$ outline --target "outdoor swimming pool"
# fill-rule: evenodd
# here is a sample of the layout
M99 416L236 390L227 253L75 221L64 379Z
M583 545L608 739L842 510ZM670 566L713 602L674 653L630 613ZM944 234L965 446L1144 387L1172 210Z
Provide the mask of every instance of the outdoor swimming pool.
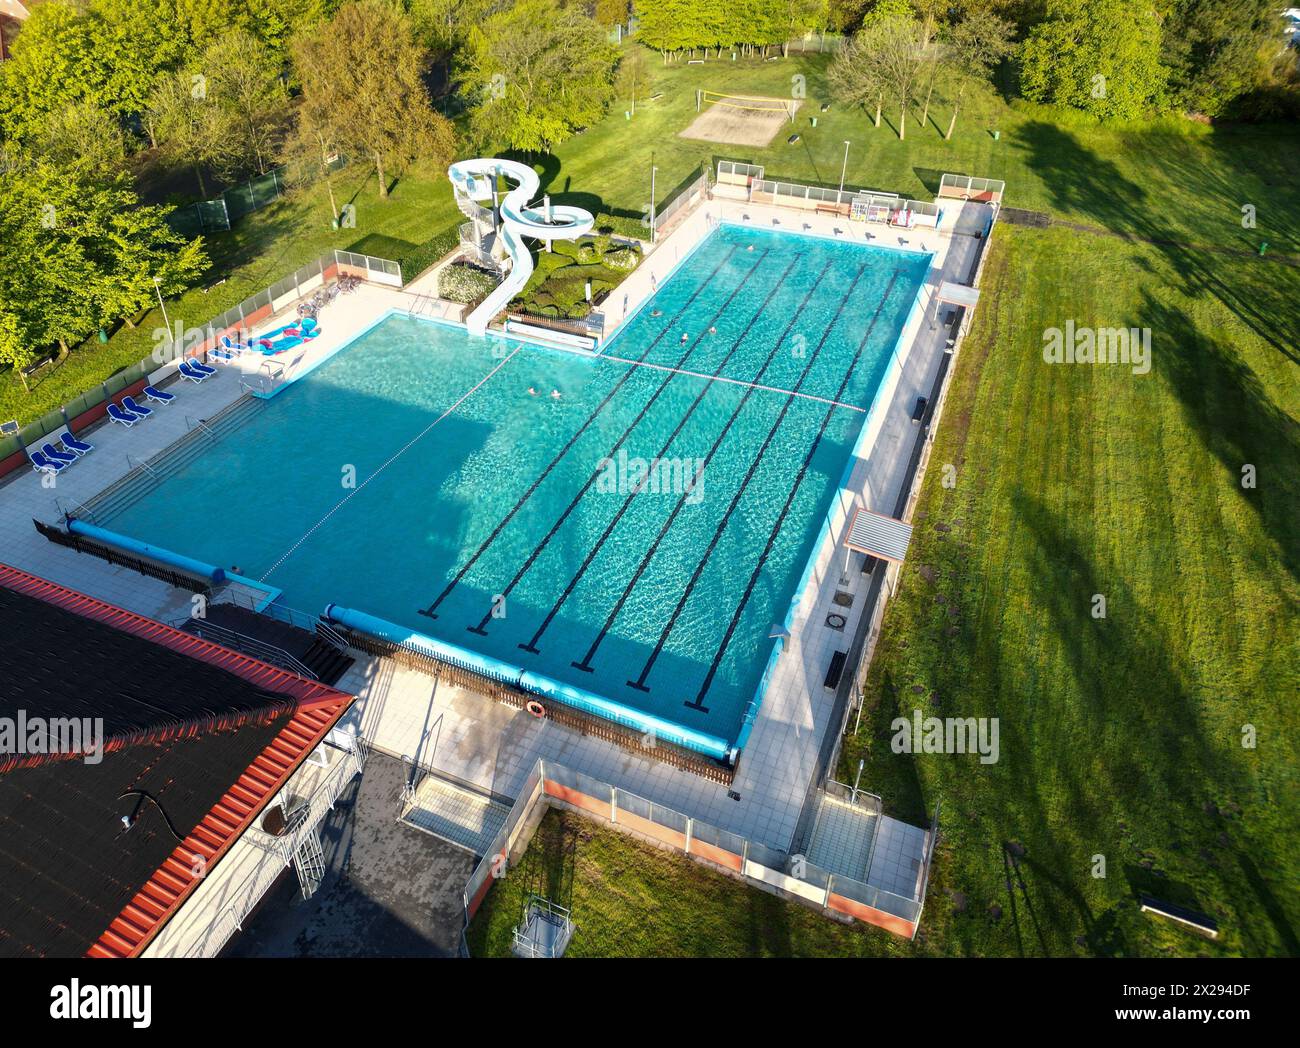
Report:
M450 326L393 314L278 395L238 430L113 517L96 523L126 535L243 573L283 590L283 604L314 614L333 602L547 677L707 736L729 749L744 745L772 650L772 625L783 623L929 264L930 255L726 226L708 236L598 358L465 334ZM646 481L637 462L660 464ZM716 755L716 747L674 740Z

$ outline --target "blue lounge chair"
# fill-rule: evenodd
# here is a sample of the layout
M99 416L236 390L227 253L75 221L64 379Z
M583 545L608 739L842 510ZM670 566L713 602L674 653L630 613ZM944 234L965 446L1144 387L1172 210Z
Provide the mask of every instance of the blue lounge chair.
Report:
M111 421L127 426L129 428L142 419L129 411L125 411L115 403L109 402L107 409L107 413Z
M122 405L125 409L142 418L146 418L152 415L153 409L137 403L132 396L128 395L123 398Z
M191 367L189 361L182 361L178 366L179 373L185 378L194 382L199 383L211 376Z
M49 461L60 462L69 465L77 461L77 456L68 452L62 451L56 448L51 443L47 442L41 446L41 451Z
M205 363L201 362L196 359L191 359L189 362L191 368L210 376L217 374L217 369Z
M150 385L146 385L142 391L147 398L152 401L163 404L167 404L176 399L175 395L158 389Z
M73 436L70 430L66 430L60 435L59 440L64 448L79 456L83 456L94 450L94 446Z
M66 463L47 459L40 451L30 451L29 456L34 472L56 474L68 467Z

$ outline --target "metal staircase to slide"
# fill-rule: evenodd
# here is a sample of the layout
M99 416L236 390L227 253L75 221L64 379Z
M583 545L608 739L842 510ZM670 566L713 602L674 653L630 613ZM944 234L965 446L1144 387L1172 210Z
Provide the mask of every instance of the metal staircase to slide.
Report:
M499 158L477 158L452 164L448 171L459 209L471 220L472 233L461 227L462 244L468 234L476 242L465 246L476 248L480 258L495 259L498 241L510 263L509 270L502 281L466 319L466 325L471 334L484 335L489 324L526 284L534 269L532 257L524 241L525 237L548 242L557 239L576 239L590 232L594 224L594 215L580 208L550 204L548 197L539 209L532 204L541 185L536 173L530 166ZM497 180L502 176L516 184L494 207L483 206L480 201L495 200Z

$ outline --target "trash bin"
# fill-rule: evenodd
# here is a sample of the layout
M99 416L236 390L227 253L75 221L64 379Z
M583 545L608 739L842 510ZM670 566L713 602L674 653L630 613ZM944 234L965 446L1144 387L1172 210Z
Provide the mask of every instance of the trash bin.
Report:
M107 343L109 339L108 333L104 328L100 328L98 332L98 339L100 343Z
M992 133L993 139L996 141L1000 140L1000 130L994 130Z

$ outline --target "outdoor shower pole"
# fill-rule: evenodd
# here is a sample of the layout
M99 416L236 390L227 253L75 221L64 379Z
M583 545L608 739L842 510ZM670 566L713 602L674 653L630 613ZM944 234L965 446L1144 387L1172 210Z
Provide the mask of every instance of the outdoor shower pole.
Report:
M653 154L652 157L651 184L650 218L651 230L651 242L656 243L656 227L655 190L657 167L653 165Z
M846 173L847 160L850 144L850 140L844 140L845 149L840 182L839 189L841 193L843 192Z
M170 327L170 323L163 298L161 295L160 285L161 281L159 276L154 276L153 281L161 310L164 318L164 323L168 333L168 340L173 341Z

